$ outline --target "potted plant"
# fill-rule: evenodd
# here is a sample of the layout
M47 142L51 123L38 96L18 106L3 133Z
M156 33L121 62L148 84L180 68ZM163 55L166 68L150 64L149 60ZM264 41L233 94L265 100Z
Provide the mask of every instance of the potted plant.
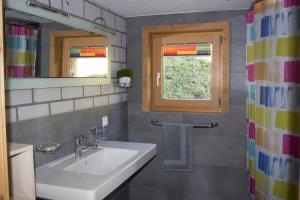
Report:
M134 73L131 69L122 69L118 71L117 74L117 78L119 79L119 83L121 87L129 87L132 79L133 79Z

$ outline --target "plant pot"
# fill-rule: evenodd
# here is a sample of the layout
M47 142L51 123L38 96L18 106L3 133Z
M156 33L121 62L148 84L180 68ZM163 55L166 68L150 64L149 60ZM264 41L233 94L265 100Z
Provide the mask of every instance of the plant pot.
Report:
M130 85L131 78L129 77L123 77L119 78L119 83L121 87L129 87Z

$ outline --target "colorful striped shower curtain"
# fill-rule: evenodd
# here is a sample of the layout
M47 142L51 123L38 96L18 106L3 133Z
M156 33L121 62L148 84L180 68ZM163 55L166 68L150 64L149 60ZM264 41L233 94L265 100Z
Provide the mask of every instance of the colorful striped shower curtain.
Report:
M23 78L28 77L35 77L36 54L37 42L37 38L38 30L18 25L13 25L9 24L5 26L6 35L5 33L6 49L5 59L6 63L6 78L13 77Z
M253 4L253 8L247 14L247 85L247 146L249 185L249 200L297 200L299 191L299 172L300 150L300 0L263 0Z

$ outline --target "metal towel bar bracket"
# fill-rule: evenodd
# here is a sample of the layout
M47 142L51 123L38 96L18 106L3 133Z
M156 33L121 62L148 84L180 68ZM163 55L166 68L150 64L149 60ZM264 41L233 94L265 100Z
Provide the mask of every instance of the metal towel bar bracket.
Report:
M211 122L210 124L206 125L193 125L193 128L213 128L218 126L218 122ZM163 124L159 122L157 121L159 120L153 119L152 118L151 123L152 125L157 126L163 126Z

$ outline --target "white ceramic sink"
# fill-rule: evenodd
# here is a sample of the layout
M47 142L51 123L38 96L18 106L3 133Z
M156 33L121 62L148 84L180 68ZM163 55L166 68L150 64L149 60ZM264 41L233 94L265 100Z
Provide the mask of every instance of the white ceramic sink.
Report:
M60 200L72 199L73 200L100 200L104 198L125 181L156 155L156 145L154 144L124 142L106 141L97 149L88 150L82 153L82 158L77 162L73 153L60 159L47 164L36 169L36 188L37 196L42 198Z
M99 149L99 151L94 153L67 167L63 169L67 171L72 171L80 173L94 174L101 175L107 174L114 170L130 159L138 153L138 151L136 150L121 149L115 148L108 148L104 147L106 148Z

